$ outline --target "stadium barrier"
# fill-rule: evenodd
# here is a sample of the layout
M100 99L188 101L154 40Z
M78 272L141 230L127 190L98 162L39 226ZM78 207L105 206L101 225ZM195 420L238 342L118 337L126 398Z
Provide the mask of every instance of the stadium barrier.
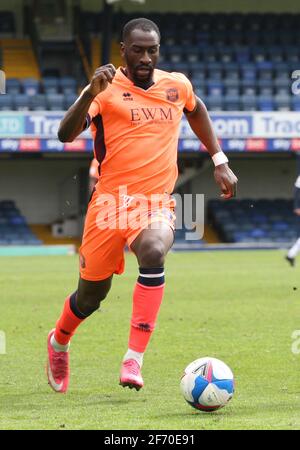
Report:
M222 147L224 151L237 152L265 152L287 151L296 152L300 151L300 119L298 112L225 112L219 113L213 111L210 115ZM57 137L57 131L64 112L40 112L0 112L0 152L91 152L93 148L93 143L89 129L83 133L72 143L61 143ZM192 131L185 117L182 118L178 147L178 151L185 152L206 151L205 147L196 137Z

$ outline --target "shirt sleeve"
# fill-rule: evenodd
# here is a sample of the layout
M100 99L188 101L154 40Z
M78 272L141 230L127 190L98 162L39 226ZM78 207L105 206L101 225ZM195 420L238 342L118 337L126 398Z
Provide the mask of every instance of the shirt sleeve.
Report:
M185 82L187 90L187 96L185 105L185 109L189 112L191 112L195 109L196 105L196 100L192 85L190 81L185 77L186 78Z
M87 129L90 125L92 121L93 118L102 113L102 103L100 97L100 95L97 95L92 102L88 110L88 112L86 118L86 124L84 129ZM80 95L80 96L88 89L89 85L87 85L83 90Z

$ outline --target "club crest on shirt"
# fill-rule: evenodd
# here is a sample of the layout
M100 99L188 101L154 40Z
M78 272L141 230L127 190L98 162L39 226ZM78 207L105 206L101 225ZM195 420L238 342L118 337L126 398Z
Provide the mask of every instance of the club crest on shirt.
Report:
M170 88L166 90L167 101L168 100L174 102L178 100L179 96L179 94L177 88Z

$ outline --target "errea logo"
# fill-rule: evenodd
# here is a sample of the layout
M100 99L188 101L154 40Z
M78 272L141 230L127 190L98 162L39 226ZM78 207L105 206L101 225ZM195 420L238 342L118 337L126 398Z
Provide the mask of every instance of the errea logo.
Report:
M131 93L127 92L123 93L123 100L126 101L133 101L133 98Z

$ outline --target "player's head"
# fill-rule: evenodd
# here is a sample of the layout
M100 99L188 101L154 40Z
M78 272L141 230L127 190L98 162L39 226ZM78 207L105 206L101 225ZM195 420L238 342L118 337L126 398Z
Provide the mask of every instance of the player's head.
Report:
M152 80L153 72L158 60L159 55L160 35L159 29L155 23L145 18L138 18L130 21L124 26L122 34L121 50L121 54L127 68L129 77L137 84L146 84Z

